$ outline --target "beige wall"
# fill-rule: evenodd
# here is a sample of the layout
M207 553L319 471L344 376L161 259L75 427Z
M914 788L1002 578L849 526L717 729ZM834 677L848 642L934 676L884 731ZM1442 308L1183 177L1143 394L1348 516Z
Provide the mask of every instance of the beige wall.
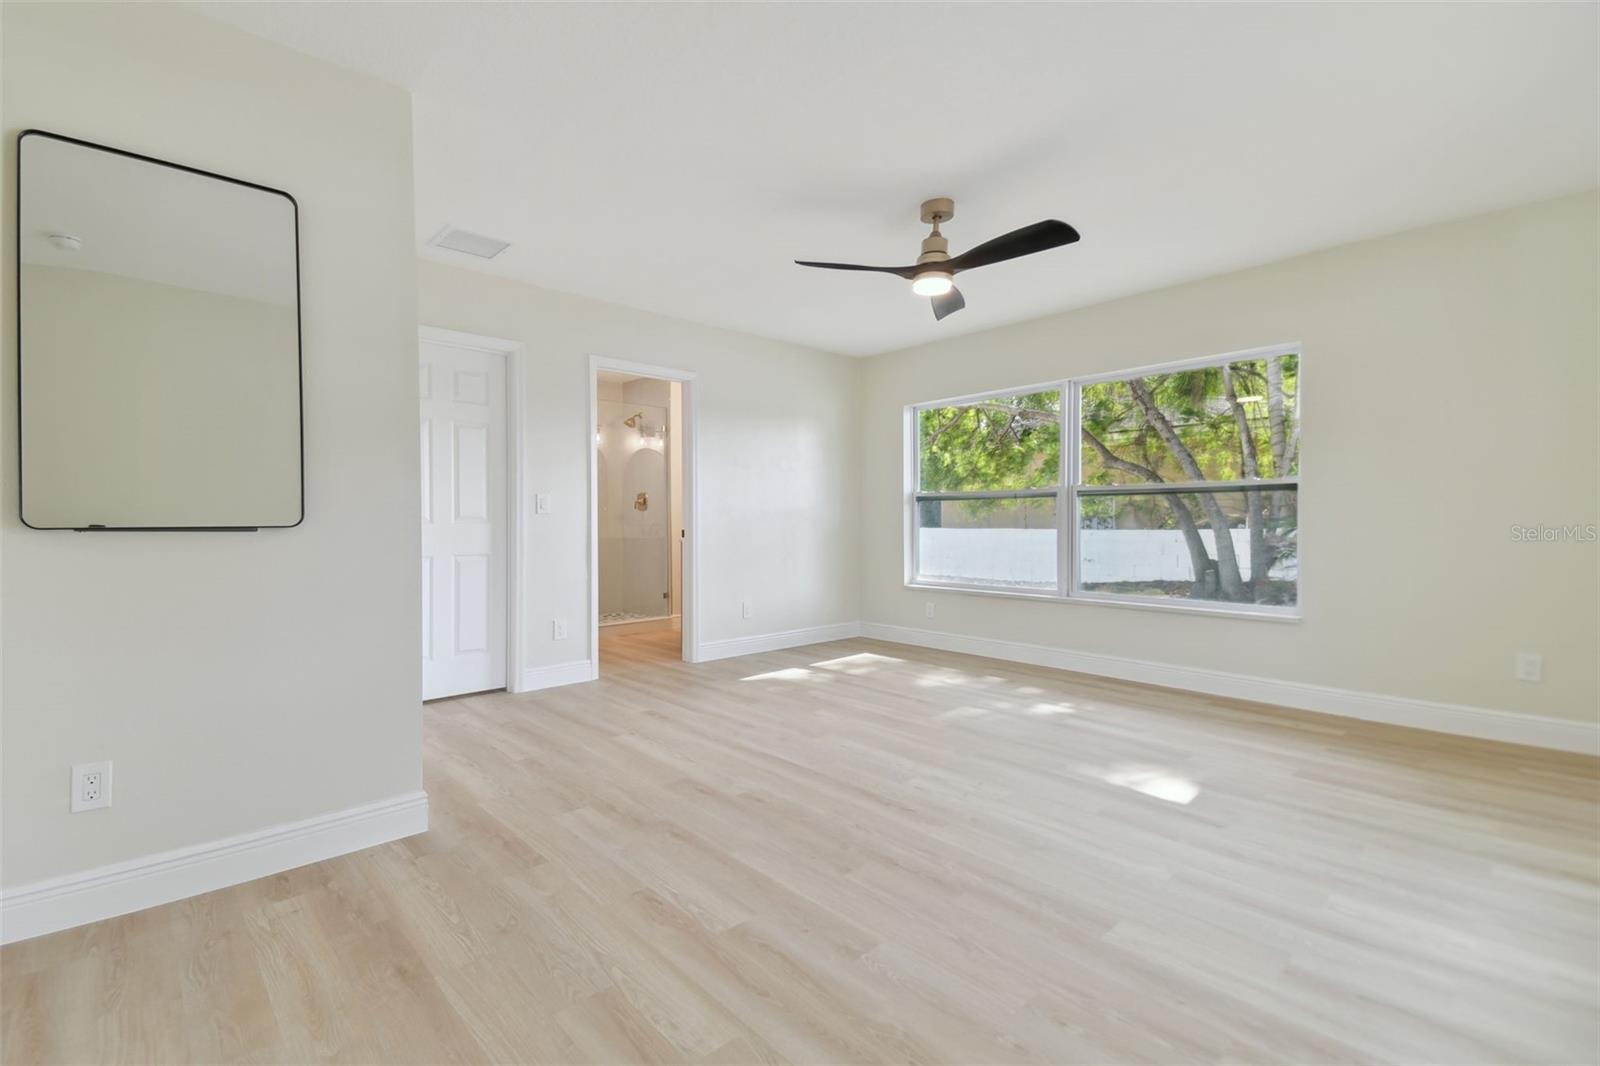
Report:
M711 642L856 620L857 492L854 399L858 362L847 358L565 294L425 261L419 265L420 320L424 324L518 341L526 344L526 492L551 495L551 513L527 515L525 667L533 668L588 659L588 358L595 355L695 371L691 400L698 422L700 639ZM568 620L569 639L553 640L551 620ZM753 617L740 616L744 600L752 602Z
M284 188L301 204L307 518L300 528L249 534L83 534L30 531L18 522L14 434L0 434L3 520L3 717L3 882L12 886L387 798L420 788L420 766L415 286L409 97L398 89L343 71L168 5L4 5L5 247L12 248L16 134L36 126ZM68 814L69 765L104 759L115 762L112 809ZM0 410L13 411L16 378L7 370ZM6 329L0 366L14 367L14 333Z
M1597 196L1592 193L1332 249L1246 271L881 356L862 364L862 612L865 620L1407 697L1584 720L1597 718L1597 544L1516 542L1511 527L1597 522L1597 248ZM1301 519L1303 622L1289 624L911 589L903 587L902 407L912 402L1286 342L1303 343L1305 398ZM1513 655L1523 650L1543 653L1545 680L1535 685L1513 680Z

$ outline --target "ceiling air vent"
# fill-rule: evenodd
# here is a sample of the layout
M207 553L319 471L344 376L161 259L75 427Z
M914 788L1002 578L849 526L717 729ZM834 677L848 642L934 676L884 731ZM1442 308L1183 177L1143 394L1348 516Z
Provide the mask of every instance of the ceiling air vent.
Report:
M509 247L509 242L452 227L447 225L427 243L434 246L486 259L492 259Z

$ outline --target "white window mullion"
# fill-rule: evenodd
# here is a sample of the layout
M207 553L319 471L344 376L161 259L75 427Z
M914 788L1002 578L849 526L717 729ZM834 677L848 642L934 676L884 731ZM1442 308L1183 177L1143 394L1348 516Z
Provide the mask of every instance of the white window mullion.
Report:
M1076 497L1072 487L1076 484L1079 452L1074 443L1077 438L1077 390L1073 382L1066 381L1061 384L1061 455L1058 463L1059 489L1057 507L1058 555L1057 595L1062 598L1070 597L1075 589L1077 546L1077 528Z

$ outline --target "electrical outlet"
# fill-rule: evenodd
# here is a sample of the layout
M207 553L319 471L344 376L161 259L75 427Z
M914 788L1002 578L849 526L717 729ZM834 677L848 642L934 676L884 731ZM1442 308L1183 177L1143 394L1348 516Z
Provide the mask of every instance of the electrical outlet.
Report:
M925 601L924 608L925 617L932 620L935 616L935 605L933 601Z
M536 514L546 514L551 513L551 503L549 494L534 494L535 505L534 509Z
M557 619L552 621L552 640L563 640L568 638L568 626L566 621L562 619Z
M75 765L72 769L71 779L70 812L75 813L96 809L110 807L112 802L112 762L103 762Z
M753 609L751 603L748 601L742 601L742 617L745 619L751 619L753 616Z
M1515 659L1515 676L1518 680L1528 682L1540 682L1542 678L1542 655L1530 652L1517 652Z

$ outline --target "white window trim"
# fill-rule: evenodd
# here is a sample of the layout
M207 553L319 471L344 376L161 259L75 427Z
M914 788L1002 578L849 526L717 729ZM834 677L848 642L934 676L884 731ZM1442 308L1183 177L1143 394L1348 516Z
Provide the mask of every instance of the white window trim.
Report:
M1112 489L1081 485L1082 448L1074 445L1081 435L1081 389L1084 385L1295 354L1300 356L1294 409L1304 440L1304 347L1297 343L1285 343L1214 355L998 389L906 405L903 424L904 458L904 588L1003 598L1103 606L1295 623L1304 618L1304 540L1298 537L1296 605L1289 607L1214 601L1175 600L1082 590L1079 586L1079 496L1105 495ZM1061 395L1061 425L1062 457L1056 485L1046 489L996 493L1003 496L1050 495L1056 500L1057 580L1055 589L1013 589L978 583L944 582L919 578L918 495L963 496L967 493L923 493L920 489L919 420L922 411L1006 396L1021 395L1057 389ZM1216 491L1220 484L1242 489L1292 485L1303 503L1304 460L1295 476L1260 479L1253 481L1163 483L1164 492L1200 487Z

